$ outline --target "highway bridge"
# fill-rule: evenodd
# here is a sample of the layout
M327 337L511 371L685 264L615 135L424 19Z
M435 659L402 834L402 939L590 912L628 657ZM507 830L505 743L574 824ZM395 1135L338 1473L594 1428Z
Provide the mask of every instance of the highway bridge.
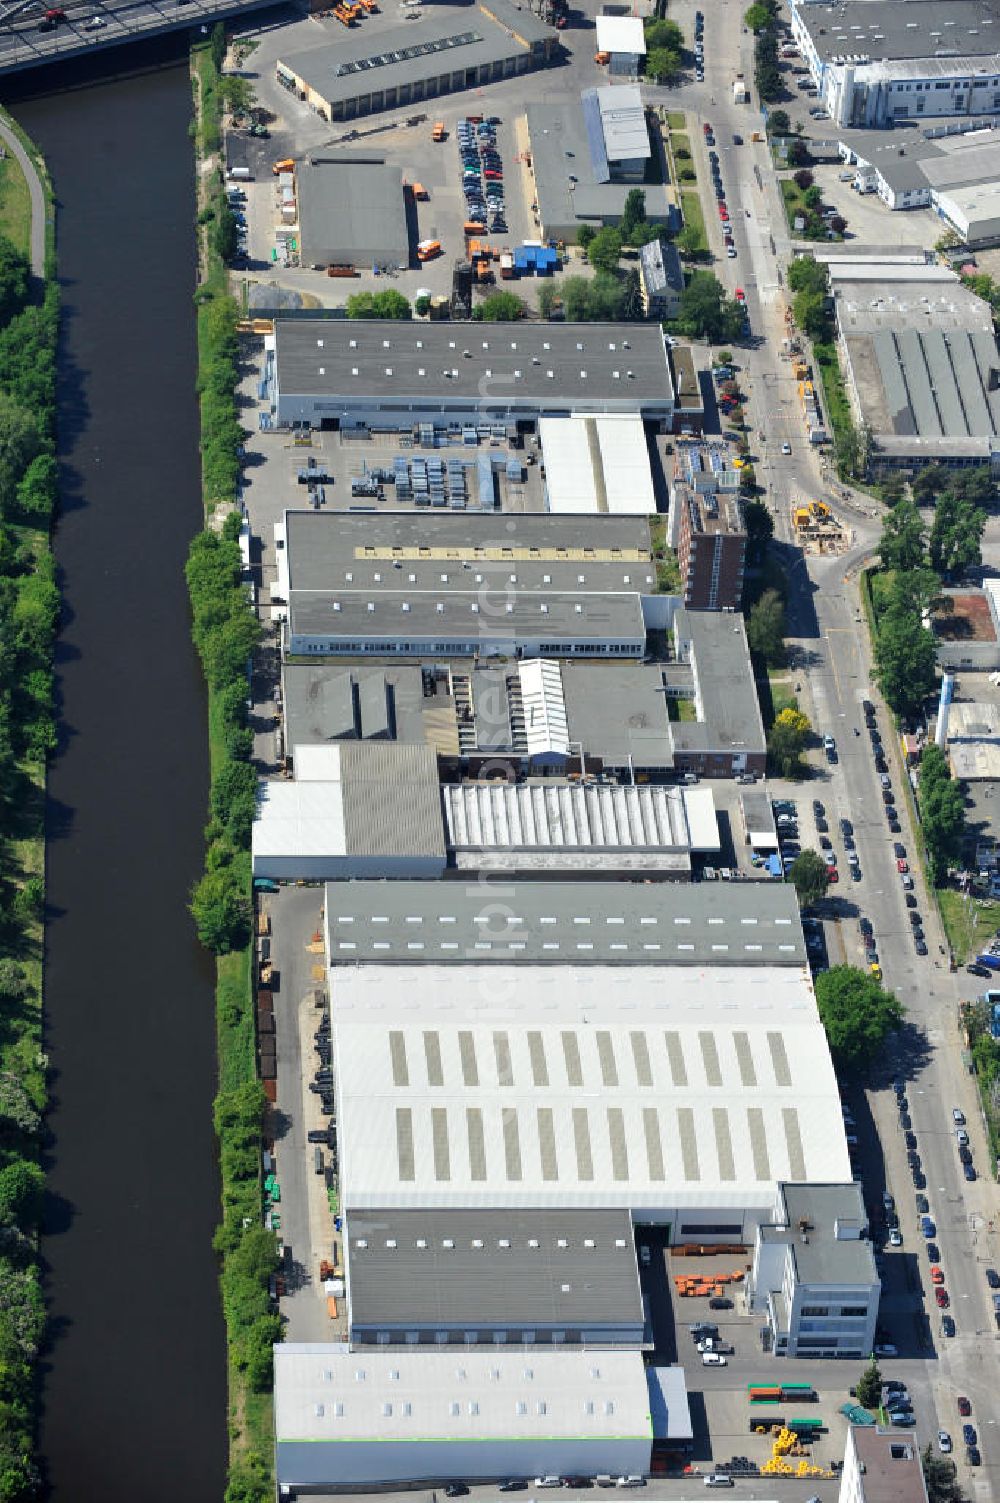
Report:
M204 25L273 4L275 0L109 0L16 0L9 4L0 4L0 77L47 64L91 55L107 48L158 36L177 29Z

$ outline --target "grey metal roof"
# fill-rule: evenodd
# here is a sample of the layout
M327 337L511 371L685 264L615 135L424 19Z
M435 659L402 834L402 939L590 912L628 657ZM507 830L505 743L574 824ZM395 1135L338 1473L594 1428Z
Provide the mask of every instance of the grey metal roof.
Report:
M355 737L364 740L380 737L419 744L425 740L421 670L415 665L354 665L322 663L297 664L285 662L282 673L287 748Z
M502 0L492 0L489 6L424 11L419 20L386 29L364 27L337 36L336 42L283 56L278 61L279 74L283 69L332 104L347 101L375 90L388 90L419 80L435 79L456 71L543 50L555 34L533 13Z
M599 161L596 168L592 157L591 138L582 102L571 101L564 104L529 104L527 111L528 134L532 153L532 169L543 226L552 228L585 220L620 218L628 194L635 183L607 181ZM670 217L670 201L663 186L648 184L644 186L647 218L653 222L667 222Z
M847 0L837 5L814 3L798 6L796 13L807 29L818 55L825 61L859 55L870 61L885 59L923 59L951 61L954 56L975 57L990 56L1000 50L1000 9L990 0L949 0L944 7L935 0Z
M669 731L675 752L763 752L766 742L742 615L737 613L681 609L677 610L674 620L675 639L691 643L691 668L704 718L694 722L670 722Z
M607 159L611 163L622 160L632 160L652 156L644 109L639 86L634 84L623 85L608 85L594 91L597 98Z
M436 756L431 747L415 745L341 742L339 746L340 775L343 786L343 813L345 846L347 854L401 856L445 853Z
M582 860L606 852L617 858L644 853L648 856L688 851L689 837L681 788L658 785L604 785L548 781L510 784L506 780L445 785L443 793L448 843L455 850L508 852L537 852L544 857L576 853Z
M655 240L640 248L640 270L648 294L655 295L670 290L680 295L684 287L684 275L678 252L672 243Z
M278 320L275 325L277 386L283 396L320 396L354 402L369 399L428 401L485 408L491 405L556 408L606 402L638 408L671 403L673 393L663 333L658 325L568 324L413 323L402 321L332 319L307 322Z
M296 173L302 259L306 265L335 258L352 265L364 257L375 255L406 264L408 257L408 235L401 168L384 162L384 157L353 155L340 157L315 155L299 165Z
M709 963L714 967L802 966L805 962L804 943L794 890L782 884L654 884L599 881L538 883L504 879L502 900L491 901L489 891L463 881L350 881L328 885L325 895L331 966L474 963L650 965L650 945L666 936L671 943L665 953L656 942L658 965L675 961L689 967ZM683 936L683 953L673 954L673 940Z
M498 1326L511 1329L516 1340L519 1327L643 1327L643 1312L630 1215L623 1211L492 1210L486 1209L351 1211L346 1228L352 1324L398 1331L430 1323L440 1328Z

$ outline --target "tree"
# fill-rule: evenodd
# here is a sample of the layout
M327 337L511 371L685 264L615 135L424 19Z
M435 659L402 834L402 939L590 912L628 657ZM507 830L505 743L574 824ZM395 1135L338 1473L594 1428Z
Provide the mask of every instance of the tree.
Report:
M950 1457L936 1453L928 1442L921 1456L922 1464L929 1503L965 1503L965 1494L958 1480L956 1466Z
M669 48L658 47L649 50L646 55L645 64L645 75L658 83L669 83L678 77L682 70L681 54Z
M787 275L788 286L793 293L808 292L826 295L829 289L828 274L826 267L807 254L798 256L789 265Z
M758 566L762 561L768 545L774 533L774 521L768 508L764 502L756 498L751 498L744 504L744 523L747 534L747 552L748 562Z
M17 487L16 509L19 516L30 525L47 527L52 517L58 493L58 466L54 456L46 452L36 456L28 466Z
M778 714L768 734L767 747L769 757L774 767L781 775L792 778L799 776L801 771L801 758L811 730L807 717L797 709L787 708Z
M779 108L769 111L767 119L766 128L768 133L781 136L788 135L790 131L790 120L788 114L784 109Z
M622 236L618 229L610 226L605 226L596 233L587 250L588 261L597 269L612 273L617 269L621 257L622 245Z
M702 234L699 228L691 223L686 223L675 236L675 244L679 252L684 256L690 258L704 254L704 243Z
M640 280L638 269L633 267L629 269L624 278L622 308L621 318L630 321L638 321L643 319L644 315Z
M225 262L231 262L235 257L238 245L237 223L228 202L221 202L217 210L212 236L213 247L217 255Z
M683 32L678 24L670 20L659 19L655 20L647 20L644 25L646 49L665 48L677 53L682 52L684 45Z
M525 304L514 294L505 290L498 290L485 298L480 306L481 315L484 320L500 322L516 321L525 315Z
M814 184L814 173L806 168L802 168L794 173L794 181L797 187L804 192Z
M913 716L936 685L936 644L933 634L923 626L919 615L896 608L886 611L878 622L875 644L875 657L880 689L892 709L901 716Z
M13 1073L0 1073L0 1126L8 1129L12 1128L25 1135L32 1135L37 1132L41 1122L40 1115L19 1078Z
M30 267L26 256L14 246L8 237L0 234L0 324L7 325L25 306L28 300Z
M32 1232L37 1226L41 1210L45 1181L43 1172L37 1164L24 1159L16 1158L7 1163L0 1171L0 1222L19 1227L22 1231Z
M823 341L829 333L829 319L826 308L824 295L810 291L802 291L794 295L793 304L793 311L796 323L801 330L810 338L816 341Z
M592 225L588 223L582 223L577 232L577 243L585 252L593 240L597 232L596 228Z
M929 552L931 565L939 574L947 576L979 565L982 561L981 544L986 522L986 514L980 507L949 488L940 495L936 506L929 539Z
M784 602L776 589L766 589L750 610L747 625L747 637L751 652L762 659L768 666L776 666L785 662L785 613Z
M711 272L695 271L680 297L680 314L678 322L683 332L694 337L705 337L716 343L739 338L743 330L744 314L738 303L726 297L722 285Z
M41 448L39 431L32 413L23 407L4 391L0 390L0 515L8 519L16 509L18 485L25 471Z
M428 294L424 293L417 296L414 302L414 311L418 316L423 317L428 314L431 306L431 298Z
M837 235L843 235L847 229L847 221L842 215L834 215L830 221L830 227Z
M961 784L953 778L944 753L933 743L925 748L921 761L918 785L918 798L921 822L932 878L938 885L944 880L949 864L957 863L961 855L965 824L964 795Z
M646 224L646 194L641 188L631 188L628 193L623 208L619 228L623 241L630 243L635 232L640 226Z
M811 187L807 188L803 196L803 202L808 209L818 209L822 203L822 189L814 183Z
M768 26L772 19L772 12L767 5L760 3L753 3L744 14L744 22L750 31L756 34Z
M807 907L821 900L826 894L829 883L829 876L825 862L816 851L808 849L801 852L793 862L788 871L789 879L795 887L800 906Z
M911 481L911 492L917 505L921 507L933 505L939 493L949 489L951 481L950 472L942 465L927 465Z
M345 307L348 318L409 320L412 315L411 305L402 293L392 287L375 293L363 292L348 296Z
M786 159L790 167L802 167L810 163L812 159L806 142L800 138L794 138L787 144Z
M893 506L884 519L882 534L879 545L879 556L884 570L906 571L917 568L925 562L925 535L923 522L914 502L904 499Z
M898 998L884 990L871 974L842 963L815 977L815 990L819 1014L824 1026L835 1065L839 1068L861 1068L870 1064L879 1055L890 1032L900 1025L904 1011Z
M864 1408L873 1409L877 1408L881 1400L882 1376L874 1358L863 1372L857 1384L857 1400Z
M219 869L207 871L193 889L190 906L200 941L215 954L224 954L241 948L248 942L250 922L250 902L247 885L230 866Z
M255 104L255 93L251 82L240 75L224 74L219 81L219 94L233 115L248 114Z

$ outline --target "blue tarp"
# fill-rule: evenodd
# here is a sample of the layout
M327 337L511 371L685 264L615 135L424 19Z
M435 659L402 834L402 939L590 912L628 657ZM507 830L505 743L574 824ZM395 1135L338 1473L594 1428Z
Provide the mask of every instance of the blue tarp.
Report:
M767 858L766 866L770 876L778 878L782 877L783 873L783 868L780 856L776 855L772 855Z

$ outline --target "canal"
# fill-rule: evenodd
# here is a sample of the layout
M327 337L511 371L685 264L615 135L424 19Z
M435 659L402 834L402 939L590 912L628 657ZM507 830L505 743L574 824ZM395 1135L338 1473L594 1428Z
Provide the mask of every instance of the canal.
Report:
M57 663L63 740L49 780L46 1044L52 1067L50 1191L43 1246L53 1336L43 1372L42 1464L55 1503L220 1503L224 1491L226 1439L225 1344L211 1236L219 1211L211 1115L215 1070L212 965L196 943L185 900L200 865L208 779L204 690L190 638L183 570L188 541L201 524L194 323L193 165L189 76L176 41L142 57L149 71L101 82L67 74L74 87L34 98L6 99L48 159L58 201L59 269L65 303L58 397L64 504L54 540L66 607Z

